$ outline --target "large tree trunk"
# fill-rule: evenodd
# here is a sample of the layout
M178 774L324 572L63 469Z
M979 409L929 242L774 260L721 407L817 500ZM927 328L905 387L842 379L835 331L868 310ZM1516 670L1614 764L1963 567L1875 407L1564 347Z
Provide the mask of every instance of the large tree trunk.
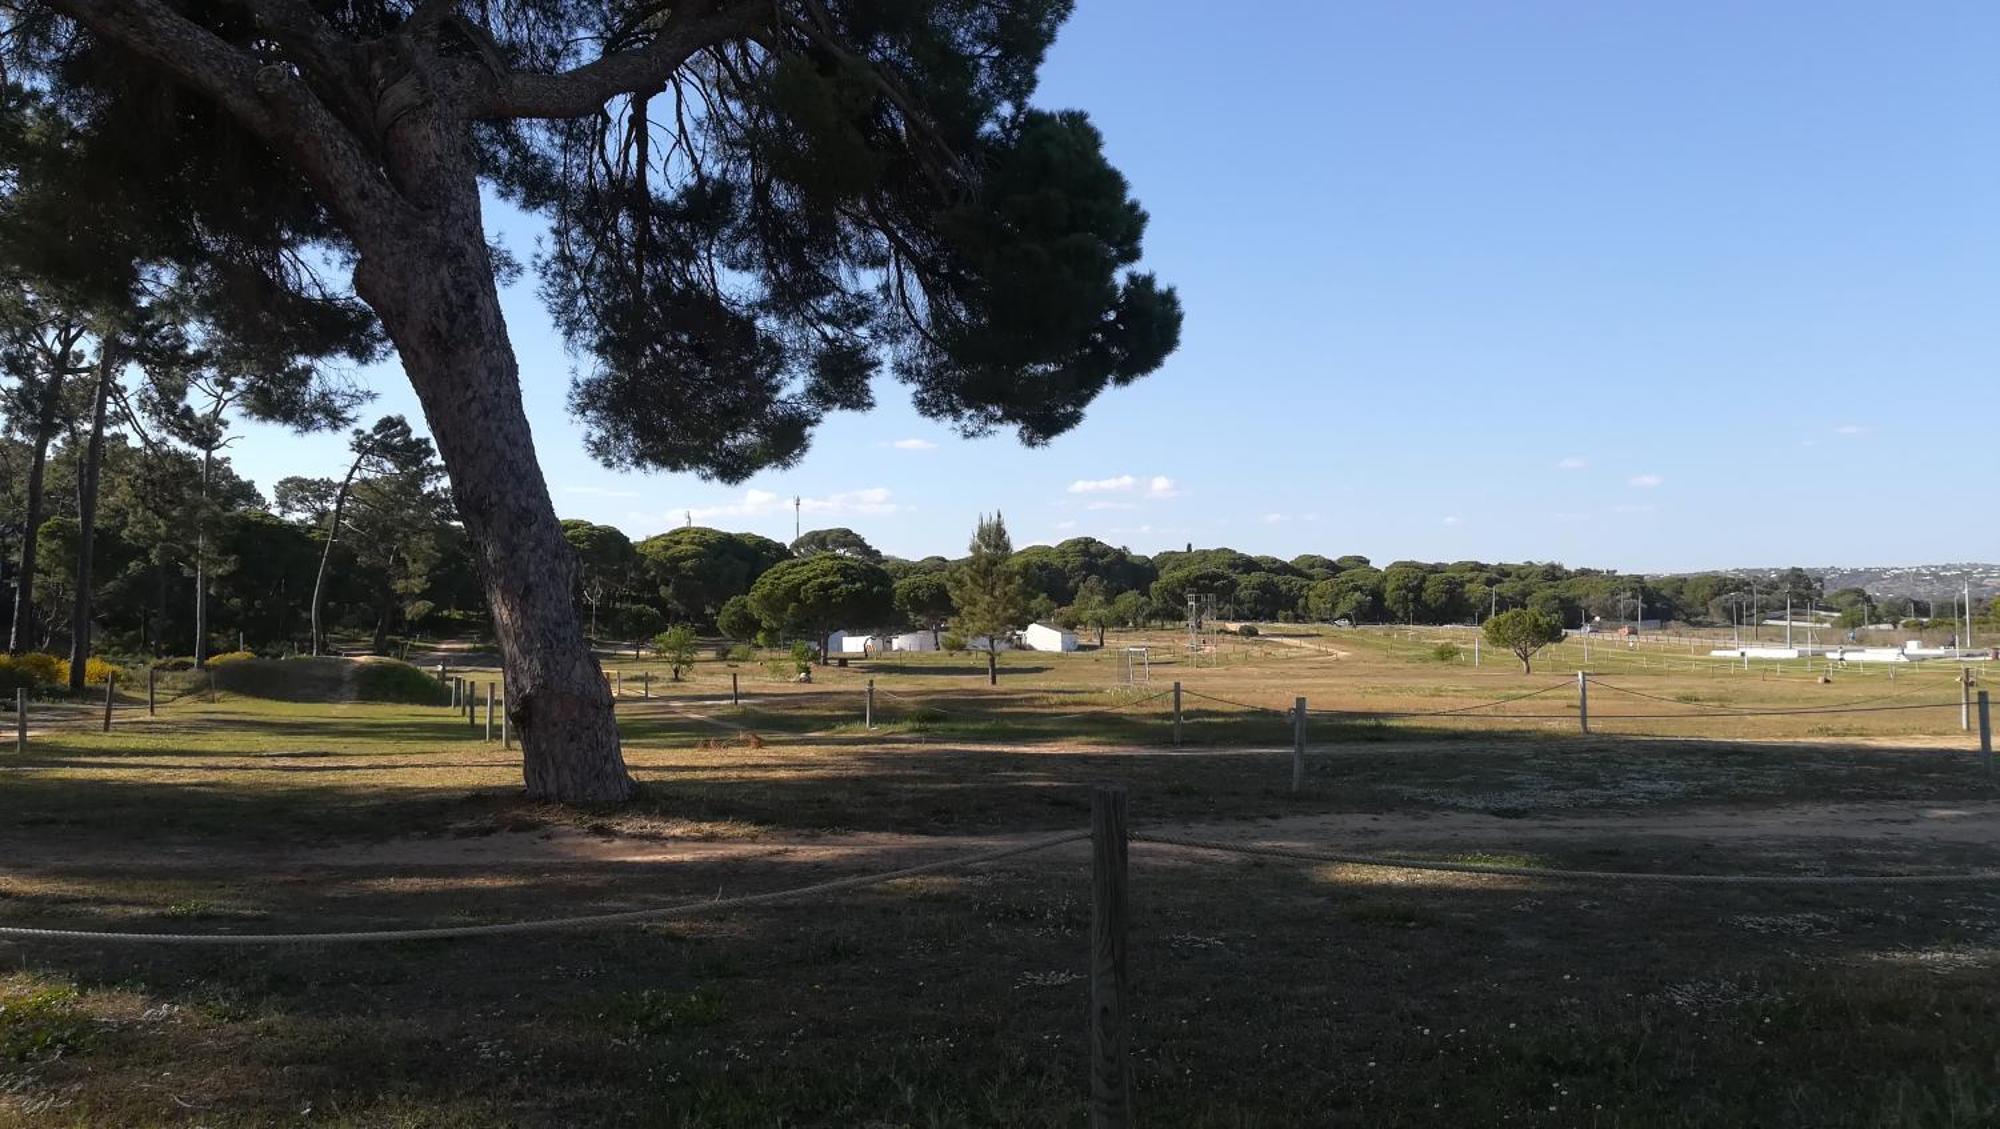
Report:
M196 669L205 668L208 654L207 621L207 574L206 569L209 484L211 479L214 453L212 449L204 452L201 486L201 502L195 546L194 581L195 586L193 659Z
M504 325L468 153L451 151L447 125L429 135L398 138L402 154L418 166L404 171L402 188L429 206L398 238L366 241L355 274L356 290L379 316L415 389L452 485L456 506L476 551L503 662L508 718L521 739L528 796L570 803L613 803L629 799L635 789L623 760L607 682L584 637L574 601L574 553L561 532L539 464L521 398L517 363ZM422 132L425 123L407 118L400 129Z
M989 638L987 650L989 685L997 685L997 647L994 641Z
M18 569L9 646L9 654L19 654L31 648L34 620L33 588L37 570L38 534L42 520L45 472L48 450L55 436L63 376L68 370L70 351L64 348L55 367L45 375L37 404L30 462L25 487L24 529Z
M91 428L77 485L79 530L76 567L76 589L73 596L69 685L72 693L81 694L85 687L87 662L91 651L95 525L106 420L111 386L119 365L114 341L108 336L101 341L93 402Z

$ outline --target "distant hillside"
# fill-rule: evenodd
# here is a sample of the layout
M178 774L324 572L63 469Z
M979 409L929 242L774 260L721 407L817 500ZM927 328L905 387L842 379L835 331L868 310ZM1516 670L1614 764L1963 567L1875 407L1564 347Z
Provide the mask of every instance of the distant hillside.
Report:
M1806 571L1820 577L1827 592L1849 587L1860 587L1876 597L1915 597L1927 600L1958 593L1966 582L1970 582L1975 601L2000 594L2000 563L1950 563L1946 564L1864 567L1841 566L1805 567ZM1718 570L1722 574L1748 579L1777 576L1786 570L1751 568Z

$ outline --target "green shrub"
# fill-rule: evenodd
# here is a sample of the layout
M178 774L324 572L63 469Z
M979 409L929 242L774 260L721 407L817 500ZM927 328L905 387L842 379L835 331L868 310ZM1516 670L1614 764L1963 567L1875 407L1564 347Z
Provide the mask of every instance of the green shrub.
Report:
M11 987L0 994L0 1058L15 1061L27 1061L52 1057L83 1049L93 1032L89 1018L76 1008L77 991L68 985L37 986L27 988Z
M1237 633L1241 636L1254 637L1260 634L1258 627L1254 624L1245 623L1240 625L1237 629Z
M968 645L966 640L963 636L953 633L945 633L940 637L939 644L943 651L956 654L964 652Z
M356 700L421 705L444 705L449 703L451 690L432 675L404 662L376 660L360 663L355 673L355 694Z
M229 664L254 660L260 658L254 651L240 650L213 655L207 658L207 664L211 666Z
M1454 643L1441 643L1434 647L1431 653L1432 658L1439 662L1450 663L1458 661L1460 654L1460 648Z
M737 644L728 648L725 656L728 662L735 664L749 663L756 659L756 650L748 644Z

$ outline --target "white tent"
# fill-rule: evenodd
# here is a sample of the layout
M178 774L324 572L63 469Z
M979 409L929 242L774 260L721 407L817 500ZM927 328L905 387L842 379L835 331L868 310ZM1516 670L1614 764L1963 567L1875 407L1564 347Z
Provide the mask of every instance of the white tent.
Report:
M938 650L937 638L929 631L916 631L895 636L889 640L892 651L903 652L930 652Z
M1032 623L1022 632L1022 641L1028 649L1043 652L1069 652L1077 650L1078 644L1075 633L1040 623Z

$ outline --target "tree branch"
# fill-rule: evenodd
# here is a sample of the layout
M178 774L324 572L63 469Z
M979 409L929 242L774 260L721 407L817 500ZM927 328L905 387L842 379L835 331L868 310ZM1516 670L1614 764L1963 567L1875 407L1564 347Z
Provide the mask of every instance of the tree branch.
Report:
M479 118L571 118L593 112L618 95L648 93L660 89L689 58L703 49L754 31L770 10L767 3L738 2L686 14L676 10L665 28L645 47L605 55L587 64L555 74L516 72L504 75L489 97L472 111Z
M103 38L140 57L208 97L269 146L290 158L322 193L354 239L392 235L395 228L381 221L409 210L382 175L379 166L344 125L315 97L298 75L282 65L266 65L157 0L50 0L51 5ZM258 6L259 13L284 11L286 0ZM328 74L325 81L341 81Z

